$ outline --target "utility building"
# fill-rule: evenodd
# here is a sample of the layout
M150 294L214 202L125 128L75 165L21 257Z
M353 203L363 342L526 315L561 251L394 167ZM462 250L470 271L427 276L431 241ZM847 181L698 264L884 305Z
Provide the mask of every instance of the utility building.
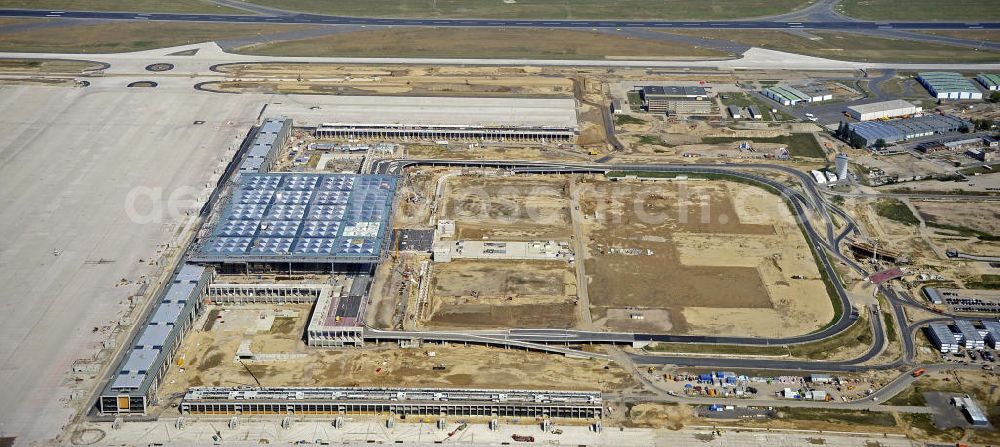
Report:
M953 72L923 72L918 75L917 79L928 91L934 97L940 99L982 99L983 95L972 82L962 76L961 74Z
M914 105L906 100L894 100L849 106L847 109L848 114L857 121L865 121L890 118L913 115L922 112L922 107Z

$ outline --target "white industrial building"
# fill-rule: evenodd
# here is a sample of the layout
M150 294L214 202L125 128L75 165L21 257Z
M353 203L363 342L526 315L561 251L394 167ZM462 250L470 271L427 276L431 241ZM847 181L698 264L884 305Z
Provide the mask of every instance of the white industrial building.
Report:
M992 348L997 349L1000 344L1000 321L988 320L983 320L982 323L985 329L986 333L985 337L986 341Z
M959 341L961 336L955 333L949 328L947 324L936 322L930 324L927 328L927 333L930 340L941 353L958 353L960 348Z
M970 320L956 320L955 325L959 332L961 338L960 340L966 349L976 349L980 350L985 348L985 341L983 336Z
M849 106L847 109L848 114L857 121L865 121L913 115L922 112L922 107L914 105L906 100L894 100Z
M269 113L291 117L298 127L313 129L318 137L367 138L390 139L555 141L573 141L579 131L575 98L487 98L453 97L333 96L323 98L324 103L310 103L308 98L269 106Z

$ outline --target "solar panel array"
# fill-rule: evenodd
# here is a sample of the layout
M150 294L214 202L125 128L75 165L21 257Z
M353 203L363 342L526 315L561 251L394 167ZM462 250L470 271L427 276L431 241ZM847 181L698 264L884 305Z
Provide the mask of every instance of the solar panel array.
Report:
M396 185L396 177L379 175L280 173L242 175L229 203L200 251L203 258L210 261L240 260L275 261L355 261L378 257L383 244Z

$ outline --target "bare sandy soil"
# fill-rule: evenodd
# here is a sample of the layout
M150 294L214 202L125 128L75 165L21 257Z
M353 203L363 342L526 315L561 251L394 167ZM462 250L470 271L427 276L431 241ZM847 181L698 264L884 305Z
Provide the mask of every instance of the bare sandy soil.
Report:
M536 240L567 239L571 234L567 194L568 181L561 177L502 177L456 176L446 179L442 203L439 204L439 218L456 220L456 239Z
M964 227L982 231L996 235L1000 235L1000 203L994 202L976 202L971 206L966 202L961 202L915 201L914 204L923 215L929 224L935 222L950 225Z
M204 331L204 322L213 315L211 311L205 313L184 340L178 358L183 358L184 372L176 364L171 366L159 392L163 408L176 401L188 387L254 385L254 379L247 370L251 370L263 386L356 386L445 387L614 390L632 385L630 376L614 364L584 359L573 359L549 354L473 346L429 345L422 348L402 349L392 345L345 349L307 348L301 338L308 318L308 306L304 305L230 307L222 313L224 322ZM247 362L245 367L234 360L237 349L243 339L250 339L255 353L285 353L290 360ZM256 327L259 314L284 310L298 311L296 318L276 318L269 329L248 336L247 330Z
M590 281L590 302L595 321L614 314L610 310L622 308L668 310L674 333L779 336L806 333L827 323L833 316L832 305L807 244L790 212L780 198L757 188L730 182L619 182L615 187L630 187L633 192L624 199L608 200L607 182L593 181L581 201L588 241L586 267Z
M496 328L516 327L525 328L570 328L576 324L576 281L572 268L562 261L455 261L433 265L429 316L425 325L433 327Z

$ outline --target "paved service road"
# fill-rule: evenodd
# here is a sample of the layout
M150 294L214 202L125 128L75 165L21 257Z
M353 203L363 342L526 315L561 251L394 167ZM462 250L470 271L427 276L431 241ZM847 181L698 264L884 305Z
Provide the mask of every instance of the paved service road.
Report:
M291 24L336 24L381 26L490 27L569 28L656 28L715 29L806 29L829 30L884 30L893 29L934 30L961 29L1000 29L1000 23L942 22L874 22L850 20L808 21L779 21L757 20L733 21L666 21L644 20L518 20L496 19L426 19L345 17L305 14L283 15L241 15L154 13L0 9L0 17L28 17L112 20L129 20Z

